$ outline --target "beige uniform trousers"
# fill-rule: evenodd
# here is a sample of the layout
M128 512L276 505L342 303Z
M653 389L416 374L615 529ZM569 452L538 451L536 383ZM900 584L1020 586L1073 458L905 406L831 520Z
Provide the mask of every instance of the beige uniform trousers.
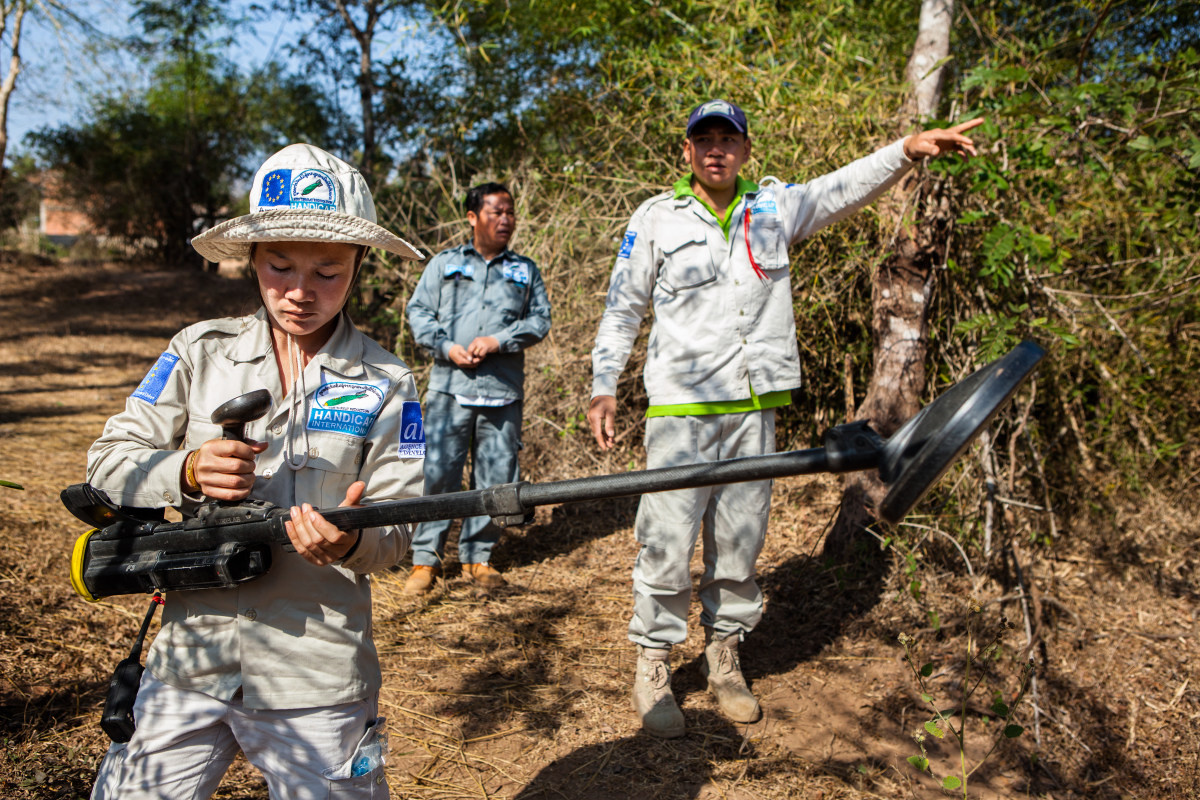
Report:
M170 686L144 672L134 710L138 725L137 736L128 744L113 744L101 764L91 796L92 800L197 800L211 796L240 749L265 778L272 800L320 800L326 798L386 799L389 795L379 752L386 749L385 721L376 717L376 697L317 709L245 709L239 697L229 702L202 693Z
M702 543L703 566L698 593L702 604L701 625L713 628L719 638L751 631L762 617L763 598L755 579L755 564L764 542L770 506L771 480L644 494L640 501L634 531L641 546L633 571L634 614L629 626L629 637L634 643L653 648L666 648L686 640L686 623L692 588L690 564L698 539ZM775 410L744 413L650 418L645 433L648 469L696 464L731 458L767 454L775 451Z

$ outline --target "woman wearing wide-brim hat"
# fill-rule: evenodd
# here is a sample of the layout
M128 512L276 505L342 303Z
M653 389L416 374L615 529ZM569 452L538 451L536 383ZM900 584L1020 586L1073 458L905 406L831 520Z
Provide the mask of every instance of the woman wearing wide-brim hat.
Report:
M248 256L262 304L255 315L204 321L180 331L88 452L88 481L120 505L149 508L178 507L186 516L206 500L261 500L292 510L287 529L295 554L274 545L269 573L235 587L172 592L166 601L162 627L150 649L134 712L137 728L128 744L114 744L100 767L93 798L210 797L239 749L265 777L272 798L387 797L382 765L387 740L376 707L382 677L371 633L370 573L393 566L406 554L412 531L405 525L342 532L312 509L417 496L422 492L424 443L416 386L407 366L356 329L345 310L367 248L378 247L407 259L422 258L411 245L378 225L369 187L356 169L318 148L296 143L271 156L256 173L250 192L251 213L222 223L191 240L198 253L211 261ZM246 426L246 441L223 440L210 414L229 399L261 388L271 392L271 410Z

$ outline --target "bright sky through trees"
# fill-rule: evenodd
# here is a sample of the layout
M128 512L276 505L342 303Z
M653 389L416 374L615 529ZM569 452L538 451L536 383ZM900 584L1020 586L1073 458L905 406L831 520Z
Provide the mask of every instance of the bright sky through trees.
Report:
M91 98L142 88L147 74L138 60L121 42L142 32L138 23L129 21L134 9L129 0L78 0L77 13L95 27L91 32L68 27L56 30L43 17L31 15L26 24L21 49L23 63L9 118L9 159L26 151L22 141L27 133L46 127L55 127L86 117ZM283 13L273 11L235 29L230 49L223 53L245 74L277 58L282 59L287 67L305 73L307 79L331 92L336 89L333 77L309 72L289 56L289 46L313 26L312 20L299 16L289 19ZM410 52L434 46L434 37L415 35L410 27L379 31L375 45L375 57L382 61L398 51ZM352 86L342 86L338 105L356 114L358 94ZM230 16L244 14L252 3L236 0L231 5Z

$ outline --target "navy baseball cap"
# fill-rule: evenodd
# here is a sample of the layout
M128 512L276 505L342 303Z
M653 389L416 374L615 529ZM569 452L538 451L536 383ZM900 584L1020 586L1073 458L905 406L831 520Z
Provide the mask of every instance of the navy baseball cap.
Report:
M722 119L731 123L741 134L748 134L748 126L745 114L737 105L721 99L714 99L697 106L691 113L688 120L685 136L689 136L695 127L702 121L714 118Z

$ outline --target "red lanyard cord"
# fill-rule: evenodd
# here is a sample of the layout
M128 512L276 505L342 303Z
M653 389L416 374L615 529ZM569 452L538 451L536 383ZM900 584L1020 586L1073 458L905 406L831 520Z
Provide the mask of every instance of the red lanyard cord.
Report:
M769 278L763 270L757 263L753 255L750 243L750 229L751 209L747 207L744 213L744 239L750 263L756 274L762 282L770 282Z

